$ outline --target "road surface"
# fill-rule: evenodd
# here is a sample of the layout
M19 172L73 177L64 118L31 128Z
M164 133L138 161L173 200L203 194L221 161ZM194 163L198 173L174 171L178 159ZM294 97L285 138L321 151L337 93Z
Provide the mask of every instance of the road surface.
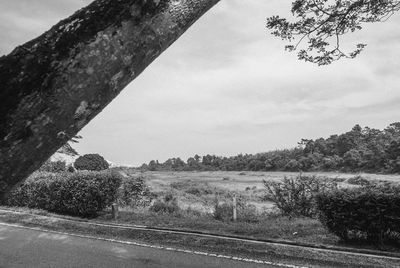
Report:
M74 236L66 234L60 234L37 230L28 229L4 225L0 225L0 267L94 267L99 268L103 267L164 268L178 268L182 267L199 268L238 268L267 267L278 267L273 265L254 263L181 252L124 244L116 242L105 241Z

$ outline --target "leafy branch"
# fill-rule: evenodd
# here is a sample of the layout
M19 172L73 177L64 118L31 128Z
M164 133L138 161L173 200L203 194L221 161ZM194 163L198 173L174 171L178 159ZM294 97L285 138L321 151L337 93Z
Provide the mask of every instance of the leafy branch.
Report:
M297 55L300 60L311 62L321 65L326 65L342 58L354 58L362 52L366 45L362 43L356 44L355 49L349 52L343 51L341 47L341 36L350 32L361 30L364 23L387 21L394 13L400 9L400 0L297 0L292 3L292 13L296 20L295 22L290 22L286 19L278 16L272 16L267 19L267 28L271 30L272 34L286 41L296 42L285 46L286 51L298 51ZM305 48L300 47L306 40L308 40Z

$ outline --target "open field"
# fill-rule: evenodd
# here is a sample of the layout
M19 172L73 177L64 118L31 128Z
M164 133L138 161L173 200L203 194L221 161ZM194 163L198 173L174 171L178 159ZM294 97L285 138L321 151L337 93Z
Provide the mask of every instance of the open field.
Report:
M251 187L256 186L258 189L263 188L262 184L262 180L280 180L286 177L295 177L299 175L299 173L293 172L259 172L245 171L241 172L237 171L206 171L200 172L192 171L170 172L166 171L154 172L149 171L145 172L131 171L127 175L143 175L147 179L149 183L155 190L164 189L166 185L169 185L173 182L192 181L200 184L203 183L207 183L212 186L226 189L232 191L244 191L246 187ZM303 172L302 175L307 176L313 176L324 177L332 179L348 179L357 176L361 176L366 179L371 181L375 180L379 181L400 182L400 174L392 174L388 175L384 174L374 174L360 173L354 174L334 172Z
M300 173L292 172L267 172L237 171L205 171L201 172L191 171L172 172L166 171L142 172L131 170L126 170L122 173L131 176L142 176L146 179L146 183L151 187L151 191L161 195L170 192L178 199L179 205L183 208L189 208L203 212L211 212L215 203L216 198L223 202L225 200L235 194L242 196L250 204L254 205L260 213L267 211L270 212L273 208L273 203L262 199L266 193L263 184L263 180L272 181L279 181L286 177L296 177ZM400 183L400 175L367 174L365 173L354 174L333 172L303 172L302 176L315 176L323 178L331 179L337 182L340 187L355 187L347 180L359 176L371 182L379 182Z

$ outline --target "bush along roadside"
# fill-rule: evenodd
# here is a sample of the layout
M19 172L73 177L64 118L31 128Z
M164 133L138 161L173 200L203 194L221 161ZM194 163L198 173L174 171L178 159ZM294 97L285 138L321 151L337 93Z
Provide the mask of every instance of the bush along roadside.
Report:
M321 193L316 196L317 206L320 213L320 219L327 229L345 241L354 240L362 240L380 245L386 241L400 243L400 186L371 186L351 189L342 189L330 192Z
M25 206L25 207L42 209L58 213L86 217L93 217L110 205L116 200L117 195L122 179L120 175L114 172L108 171L97 172L83 171L72 173L46 173L42 172L36 173L29 178L19 187L12 192L6 202L6 205L13 206Z
M275 203L275 205L283 215L290 215L310 217L315 217L318 213L315 201L315 198L318 193L323 193L332 191L337 189L337 182L314 176L304 176L300 175L294 178L284 178L282 182L269 181L263 180L264 186L267 191L267 195L263 199L269 200Z

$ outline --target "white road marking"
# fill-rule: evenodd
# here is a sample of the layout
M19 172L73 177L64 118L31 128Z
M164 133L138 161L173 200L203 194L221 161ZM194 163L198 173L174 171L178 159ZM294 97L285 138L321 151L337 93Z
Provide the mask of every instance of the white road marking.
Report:
M353 256L363 257L384 259L400 261L400 258L396 257L387 256L370 253L362 253L347 251L331 249L323 248L309 247L300 245L290 244L275 242L259 241L251 239L239 238L223 236L212 234L199 233L187 231L170 230L166 230L161 228L152 228L147 226L137 225L115 224L110 224L95 222L86 221L82 220L82 221L53 216L47 216L39 215L23 212L10 210L0 209L0 212L3 212L13 214L31 215L31 216L47 218L53 218L62 221L66 221L75 223L80 224L84 224L103 227L125 229L146 231L153 232L186 235L214 238L228 240L258 244L264 244L287 247L305 249L314 251L319 252L324 252L336 254L341 254Z
M0 226L4 226L18 228L57 234L61 235L65 235L82 238L88 239L105 241L109 242L136 246L163 250L175 252L180 252L189 254L205 256L217 258L221 258L228 259L250 263L254 263L261 264L270 265L288 268L310 268L305 266L299 266L288 264L272 262L260 260L245 258L236 257L234 256L220 255L209 253L196 251L186 250L176 248L159 246L155 246L153 245L128 241L113 239L85 235L69 233L57 231L48 230L36 227L30 227L14 224L4 223L0 222Z

